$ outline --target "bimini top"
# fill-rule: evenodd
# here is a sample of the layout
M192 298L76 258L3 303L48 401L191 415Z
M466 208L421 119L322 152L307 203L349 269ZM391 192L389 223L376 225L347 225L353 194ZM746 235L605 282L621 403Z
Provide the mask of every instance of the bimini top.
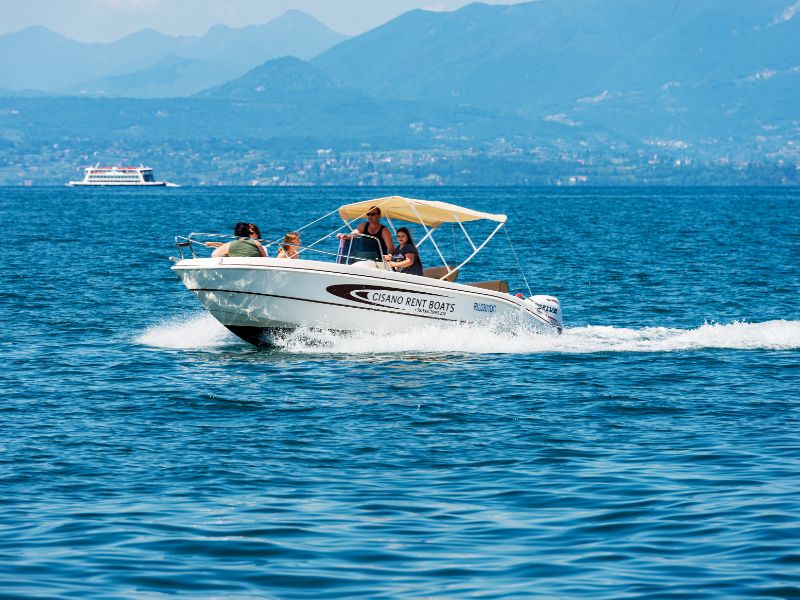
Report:
M431 227L437 227L443 223L454 223L481 220L489 220L504 224L507 219L506 215L485 213L443 202L426 200L413 199L397 196L391 196L382 198L358 202L341 206L338 211L340 216L347 221L364 217L370 208L375 206L380 208L383 217L421 224Z

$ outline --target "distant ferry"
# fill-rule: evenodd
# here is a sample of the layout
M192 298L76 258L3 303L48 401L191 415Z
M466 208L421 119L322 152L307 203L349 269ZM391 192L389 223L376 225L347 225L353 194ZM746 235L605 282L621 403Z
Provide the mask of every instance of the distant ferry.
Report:
M102 167L98 166L84 168L84 179L80 181L69 181L67 185L72 186L144 186L181 187L177 184L154 180L152 168L142 166L136 167L115 166L111 167Z

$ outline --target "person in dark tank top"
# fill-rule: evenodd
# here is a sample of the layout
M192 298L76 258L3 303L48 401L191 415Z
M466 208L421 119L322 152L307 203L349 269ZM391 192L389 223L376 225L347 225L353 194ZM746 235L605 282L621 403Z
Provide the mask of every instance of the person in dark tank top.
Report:
M222 244L218 242L209 242L205 244L208 247L214 247L216 248L212 254L213 257L267 257L266 251L259 241L261 236L259 228L255 224L240 222L235 225L234 234L238 239Z
M397 248L393 254L384 257L388 262L388 266L399 272L422 276L423 274L423 265L410 233L406 227L400 227L396 233L398 244Z
M359 233L370 235L378 239L380 243L380 248L376 248L378 255L392 254L395 250L394 243L389 229L381 223L381 210L378 206L373 206L365 213L368 221L359 225L357 229ZM375 240L369 240L374 244Z
M395 249L394 243L389 229L380 222L381 216L381 210L378 206L373 206L364 214L369 220L358 225L357 229L350 234L339 234L337 237L348 239L352 236L357 236L361 234L373 236L369 238L364 238L364 244L361 249L368 250L374 249L377 260L382 256L394 253ZM372 239L374 236L377 240Z

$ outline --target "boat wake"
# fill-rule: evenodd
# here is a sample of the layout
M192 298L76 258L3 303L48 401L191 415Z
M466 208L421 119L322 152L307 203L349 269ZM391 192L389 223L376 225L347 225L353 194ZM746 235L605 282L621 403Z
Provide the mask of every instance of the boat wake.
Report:
M800 348L800 321L775 320L761 323L736 322L727 324L707 324L691 329L658 327L634 328L599 326L567 327L562 335L528 334L509 336L486 327L464 326L443 328L433 327L407 330L389 335L373 333L338 333L300 328L279 342L279 351L297 354L378 354L405 352L496 354L501 353L522 354L545 353L660 352L688 351L705 349L788 350ZM150 327L135 338L136 343L157 348L176 349L205 349L246 344L230 333L210 315L202 314L161 323Z
M158 323L149 327L134 339L135 343L156 348L173 349L205 349L245 343L231 333L207 312L172 319Z

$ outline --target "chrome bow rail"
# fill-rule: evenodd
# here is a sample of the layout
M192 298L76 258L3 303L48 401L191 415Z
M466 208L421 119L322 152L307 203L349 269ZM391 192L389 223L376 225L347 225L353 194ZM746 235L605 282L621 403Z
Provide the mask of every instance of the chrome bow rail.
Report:
M186 236L175 236L174 241L181 257L169 257L174 262L187 259L205 258L197 254L196 247L209 248L215 247L206 245L211 241L224 243L236 240L236 236L229 235L197 232L193 232ZM376 260L352 255L352 244L348 245L347 253L343 253L341 246L338 252L329 252L315 247L290 244L297 249L298 254L309 252L332 257L338 262L344 262L348 264L352 262ZM269 254L269 248L278 247L284 244L283 240L266 240L260 239L258 240ZM369 238L375 241L380 248L380 241L377 237L367 234L359 234L359 237ZM379 261L387 264L382 255Z

